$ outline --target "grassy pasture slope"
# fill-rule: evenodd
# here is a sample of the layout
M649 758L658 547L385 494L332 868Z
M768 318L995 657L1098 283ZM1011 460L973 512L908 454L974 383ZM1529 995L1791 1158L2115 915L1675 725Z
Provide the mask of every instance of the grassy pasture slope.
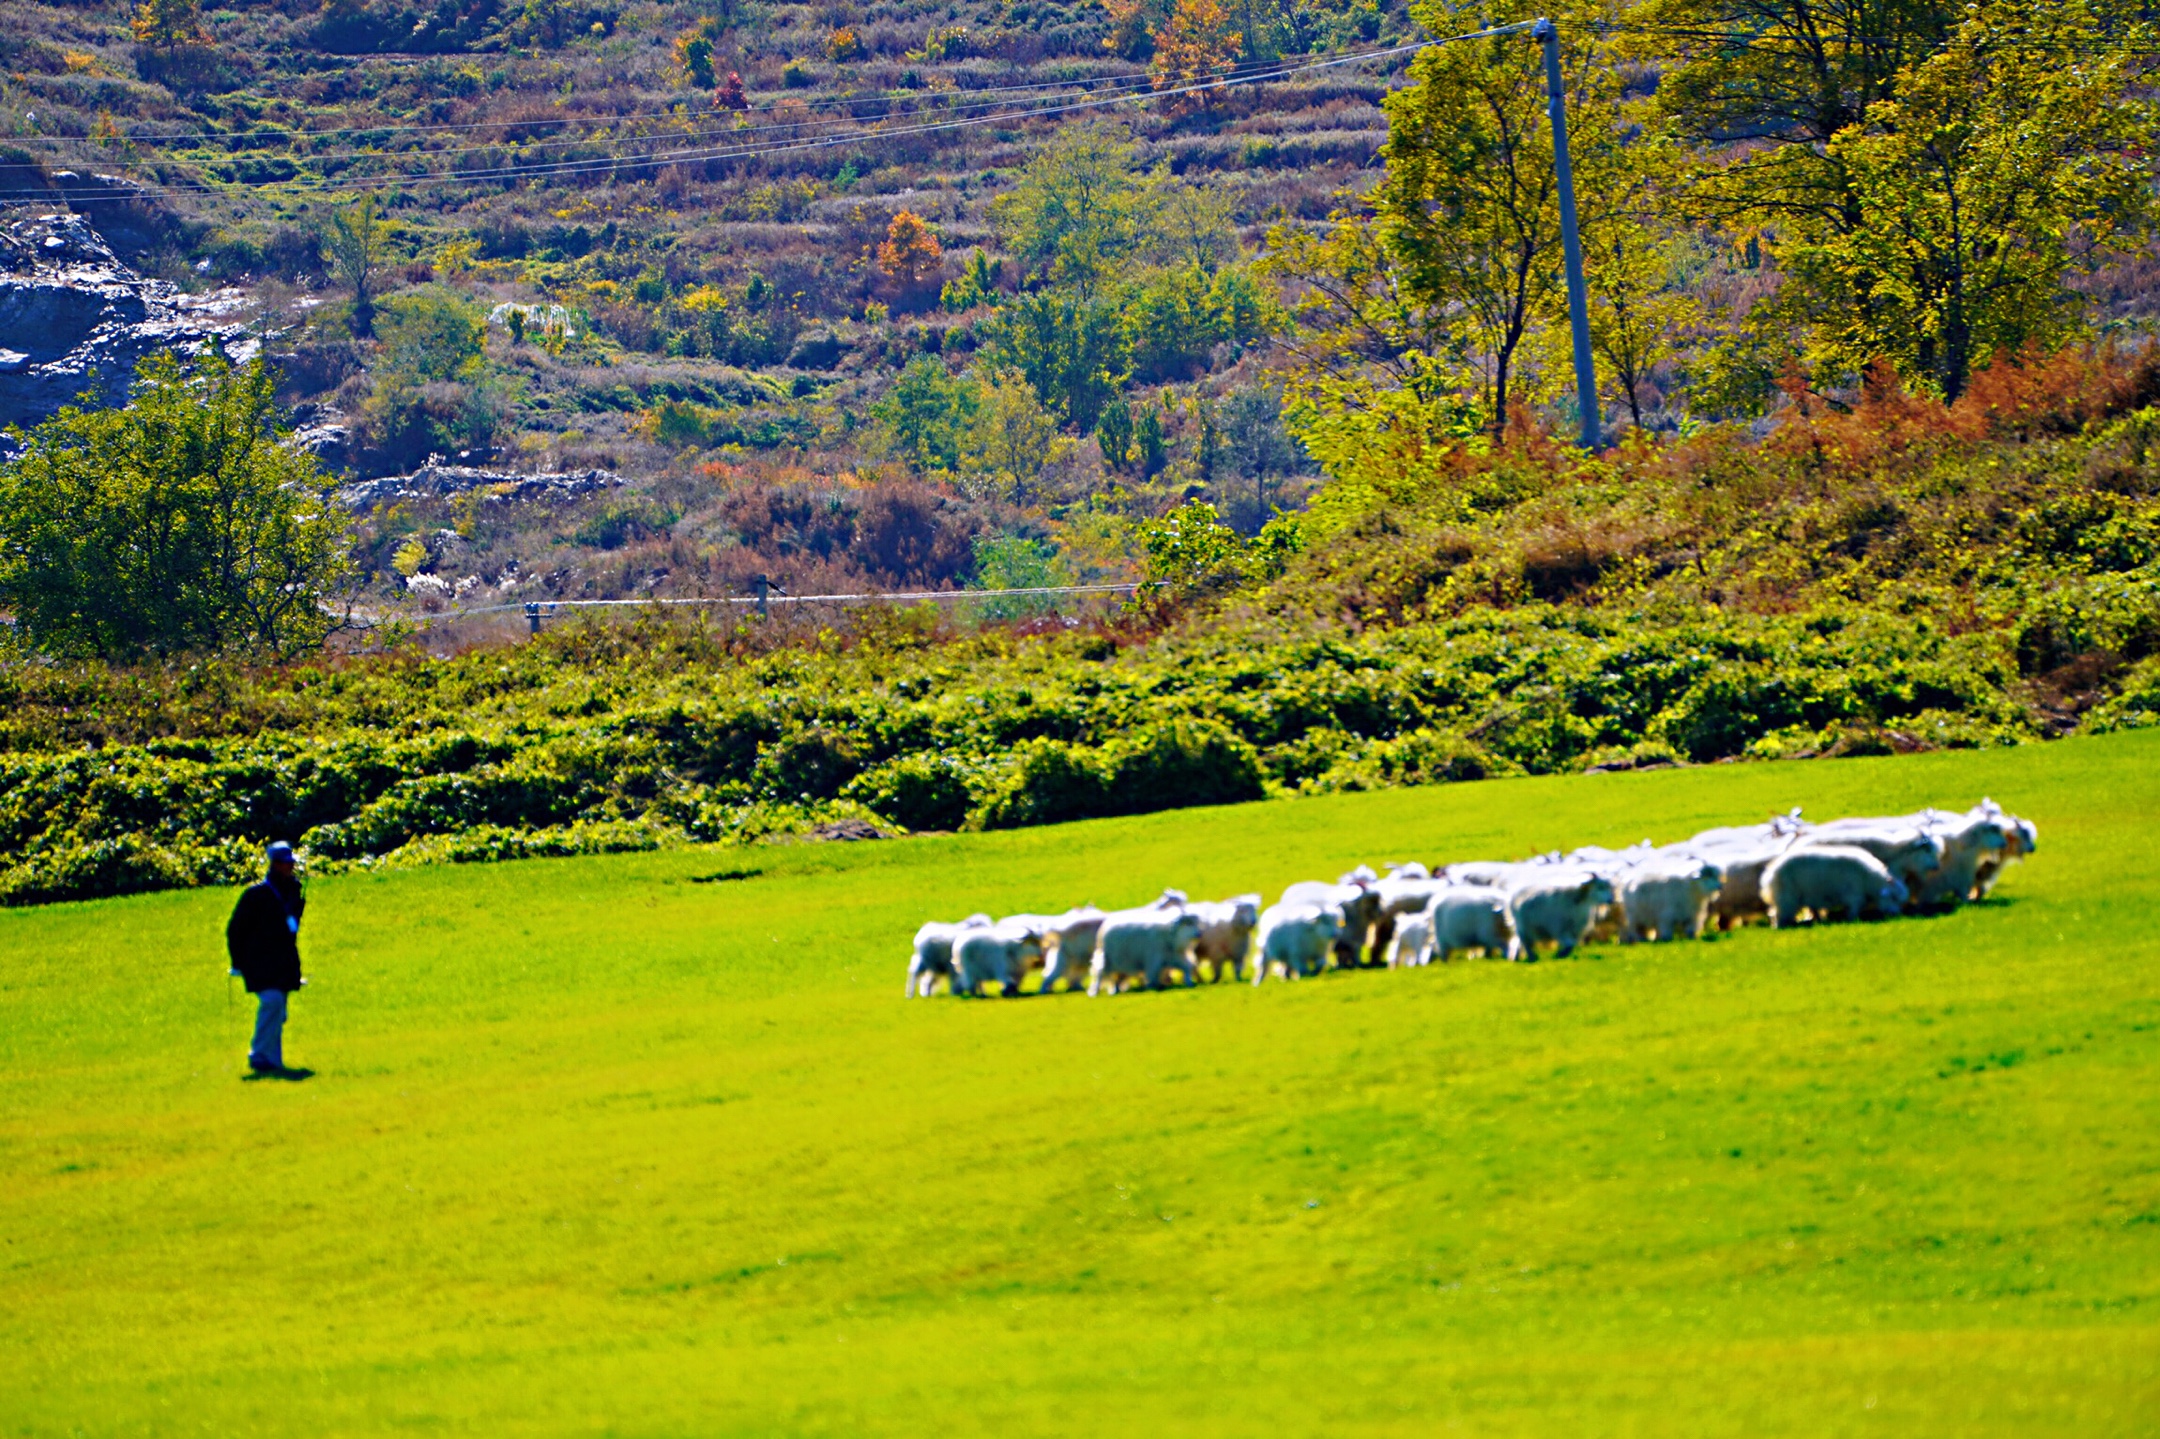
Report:
M322 1072L306 1085L238 1083L246 1009L229 1009L217 946L228 893L174 893L0 915L0 1434L1004 1433L2134 1434L2160 1427L2160 888L2149 836L2160 807L2160 733L2005 751L1459 785L892 844L674 853L355 876L317 882L290 1057ZM1490 963L1094 1001L901 1002L904 940L921 917L1277 887L1364 859L1442 858L1675 834L1804 802L1817 815L1976 799L1985 791L2040 822L2043 848L1984 905L1947 918L1630 949L1526 967ZM693 884L692 877L754 865L758 878Z

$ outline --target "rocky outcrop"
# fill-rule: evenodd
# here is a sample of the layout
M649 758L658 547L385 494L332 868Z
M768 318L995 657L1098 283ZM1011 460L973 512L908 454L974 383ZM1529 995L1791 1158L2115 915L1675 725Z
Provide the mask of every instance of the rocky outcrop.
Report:
M252 358L260 346L240 333L243 296L229 289L204 296L188 296L169 283L145 278L120 260L86 218L70 213L46 213L15 220L0 229L0 424L35 424L89 391L102 403L117 403L126 397L140 359L162 349L197 355L214 343L237 363Z
M409 475L386 477L349 484L337 490L338 501L359 512L402 500L450 498L481 490L483 502L502 503L574 498L622 486L622 479L611 472L599 469L531 474L500 472L467 466L432 463Z

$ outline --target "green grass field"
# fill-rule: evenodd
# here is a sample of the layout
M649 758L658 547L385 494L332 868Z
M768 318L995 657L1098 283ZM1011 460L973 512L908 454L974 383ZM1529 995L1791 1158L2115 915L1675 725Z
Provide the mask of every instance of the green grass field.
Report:
M0 915L0 1435L1217 1433L2133 1436L2160 1430L2160 873L2160 733L2003 751L1490 783L1249 806L991 835L446 868L316 882L287 1057L320 1072L305 1084L240 1082L248 1007L228 1004L220 935L231 892L178 893ZM1985 792L2040 823L2042 848L1984 903L1948 917L1619 948L1527 967L1488 963L1100 999L902 1002L906 942L920 919L1267 888L1370 860L1455 858L1677 835L1803 803L1816 816L1975 801Z

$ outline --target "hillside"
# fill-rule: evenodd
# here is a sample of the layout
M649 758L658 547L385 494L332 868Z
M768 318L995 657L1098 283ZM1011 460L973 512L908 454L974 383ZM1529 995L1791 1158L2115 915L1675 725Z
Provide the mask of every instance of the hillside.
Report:
M473 516L445 503L376 507L365 557L378 605L405 590L392 557L417 540L424 572L522 597L731 592L762 570L807 591L952 586L974 575L977 539L1048 534L1049 514L1118 486L1091 437L1094 415L1017 477L986 472L955 489L924 484L909 455L869 429L869 409L915 356L968 357L993 310L943 290L975 273L993 301L1020 285L1024 265L997 243L989 211L1086 95L1147 93L1146 49L1105 50L1114 26L1099 5L446 4L432 10L334 2L261 4L205 12L196 43L159 48L132 39L127 5L7 7L14 199L65 198L92 212L144 272L195 290L235 287L284 376L284 394L331 464L363 477L410 472L435 452L513 471L613 470L631 484L603 502ZM1130 148L1131 170L1205 203L1192 222L1209 267L1281 216L1321 217L1385 139L1378 102L1403 56L1288 74L1186 115L1157 104L1113 104L1102 113ZM1250 506L1241 486L1192 474L1198 400L1232 407L1256 476L1311 470L1281 436L1267 379L1242 358L1266 330L1251 318L1210 335L1177 310L1129 397L1135 415L1159 409L1184 477L1131 476L1141 513L1191 494ZM1300 9L1297 30L1261 44L1274 69L1397 43L1410 23L1400 8ZM355 335L352 286L324 254L325 227L364 197L375 204L371 337ZM931 256L888 274L877 253L903 210L929 225ZM89 193L99 172L124 173L138 189ZM1129 555L1113 550L1090 573L1129 572Z
M1597 443L1578 445L1559 170L1538 41L1508 3L1470 12L1174 0L1007 7L300 3L225 11L159 0L135 8L13 9L10 186L39 200L0 229L0 398L20 413L163 347L128 399L15 432L0 477L1 898L16 903L227 881L279 836L324 869L845 833L997 828L1207 803L1521 773L2007 744L2150 724L2160 708L2160 366L2151 319L2159 135L2139 17L2095 4L1900 11L1890 51L1804 5L1740 12L1707 0L1567 9L1550 35L1569 123ZM762 576L788 593L771 618L732 605L601 616L551 602L736 601ZM960 595L1112 581L1131 598ZM908 610L831 598L919 590L941 598Z
M319 870L819 835L845 820L890 832L1007 827L1255 798L1609 768L1994 746L2160 723L2160 458L2150 369L2065 357L2044 370L1994 372L1955 408L1886 393L1849 415L1794 419L1759 447L1642 448L1592 460L1546 444L1511 448L1383 499L1325 490L1286 549L1277 530L1248 543L1195 507L1147 531L1159 587L1108 619L961 623L929 606L722 620L666 614L556 622L539 637L431 656L421 645L278 665L16 665L1 672L0 898L16 903L235 880L252 872L265 839L290 837Z

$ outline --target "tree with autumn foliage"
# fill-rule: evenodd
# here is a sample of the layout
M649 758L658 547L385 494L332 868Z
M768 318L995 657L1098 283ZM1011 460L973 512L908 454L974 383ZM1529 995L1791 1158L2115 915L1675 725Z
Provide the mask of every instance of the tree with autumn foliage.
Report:
M879 269L906 294L915 295L936 284L942 273L943 249L931 228L921 217L902 209L889 222L886 238L876 250Z
M203 25L199 0L143 0L131 18L131 32L136 42L160 49L167 49L206 42L208 37Z
M1178 0L1163 27L1154 33L1153 82L1155 90L1175 92L1170 99L1173 111L1197 109L1209 104L1217 92L1219 80L1233 70L1242 46L1241 37L1220 0Z

